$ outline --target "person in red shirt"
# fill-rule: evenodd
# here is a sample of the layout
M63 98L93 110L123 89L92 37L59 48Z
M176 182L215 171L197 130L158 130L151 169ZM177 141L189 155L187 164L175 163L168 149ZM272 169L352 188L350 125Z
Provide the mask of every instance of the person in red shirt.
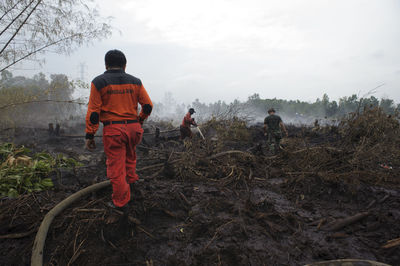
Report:
M110 180L113 188L112 201L115 207L125 211L126 204L130 201L131 195L130 185L139 179L136 173L136 155L135 148L141 141L143 133L142 125L144 121L151 113L153 106L152 102L140 79L125 73L126 65L127 61L124 54L118 50L109 50L105 56L105 62L106 70L103 74L98 76L92 81L87 114L86 117L86 148L90 150L95 149L94 135L99 128L99 122L103 122L103 139L104 149L107 159L106 163L107 167L107 176ZM138 115L138 104L142 105L141 111Z
M182 123L180 126L180 135L181 133L180 139L182 140L186 138L187 137L192 138L192 132L190 128L191 125L193 125L197 127L197 125L193 118L191 118L191 114L192 116L195 112L196 111L192 108L190 108L188 112L183 119Z

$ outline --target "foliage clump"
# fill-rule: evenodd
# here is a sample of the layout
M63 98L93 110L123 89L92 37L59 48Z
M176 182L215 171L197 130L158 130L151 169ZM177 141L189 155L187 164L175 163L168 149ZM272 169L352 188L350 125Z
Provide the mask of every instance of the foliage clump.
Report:
M221 141L250 141L250 133L246 125L246 121L236 117L234 117L231 119L218 119L214 117L203 125L204 128L210 130L212 129L216 131L217 138Z
M347 158L347 162L351 164L354 169L361 170L367 170L371 172L381 172L374 177L383 177L381 171L384 170L390 176L394 178L400 166L400 126L398 114L391 115L386 113L380 107L365 107L362 111L349 114L347 118L343 119L339 126L339 131L341 135L343 150L350 152L351 158Z
M71 158L67 158L61 155L54 157L48 153L44 152L37 153L30 156L31 151L23 146L17 147L11 143L4 143L0 145L0 195L12 198L24 193L39 192L53 187L53 181L47 176L54 170L60 167L71 168L79 165L78 162Z
M395 142L400 137L400 124L396 113L393 115L385 113L382 108L376 107L365 107L363 111L350 113L346 118L342 120L339 126L342 137L345 142L351 143L357 145L361 144L370 146L377 144L381 145Z

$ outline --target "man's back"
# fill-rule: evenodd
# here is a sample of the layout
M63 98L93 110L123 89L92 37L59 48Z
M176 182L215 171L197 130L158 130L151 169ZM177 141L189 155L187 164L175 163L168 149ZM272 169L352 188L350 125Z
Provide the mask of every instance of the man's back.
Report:
M137 119L138 114L137 113L138 102L146 104L152 103L148 97L147 93L144 92L144 89L140 80L126 73L122 70L108 70L103 74L98 76L93 80L93 84L101 97L101 105L100 121L130 119Z
M190 129L190 126L192 123L191 113L190 115L189 111L184 117L181 125L184 127L189 127Z
M131 184L137 181L139 177L136 173L136 146L141 142L143 134L142 124L152 111L152 103L150 98L140 80L130 75L125 73L126 65L127 61L125 56L120 50L109 50L105 56L105 64L107 71L103 74L97 77L92 81L87 114L86 117L86 141L85 146L90 150L95 149L95 143L94 136L99 127L99 123L103 121L103 141L104 151L107 157L107 176L111 181L113 191L112 198L113 206L117 208L124 213L122 220L123 224L127 223L127 217L126 213L128 209L126 205L131 200ZM138 103L142 106L140 114L137 111Z
M265 118L264 123L265 124L267 125L268 130L273 131L280 131L280 122L282 122L282 120L280 116L273 114L271 114Z

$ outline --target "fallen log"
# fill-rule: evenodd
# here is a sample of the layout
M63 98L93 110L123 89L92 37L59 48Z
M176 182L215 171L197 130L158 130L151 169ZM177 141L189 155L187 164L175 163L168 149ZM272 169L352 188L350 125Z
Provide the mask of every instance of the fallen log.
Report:
M368 216L371 213L367 212L363 212L355 215L340 219L327 225L325 230L332 231L337 231L345 227L361 220Z

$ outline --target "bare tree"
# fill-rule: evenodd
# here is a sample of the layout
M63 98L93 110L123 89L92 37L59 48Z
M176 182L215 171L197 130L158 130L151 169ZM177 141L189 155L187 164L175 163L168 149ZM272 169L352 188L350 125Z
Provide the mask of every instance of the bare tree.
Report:
M105 18L100 16L97 10L93 5L93 0L4 0L0 0L0 72L21 61L28 59L38 61L37 55L45 53L50 47L54 52L68 54L78 47L86 43L105 38L111 34L110 18Z

